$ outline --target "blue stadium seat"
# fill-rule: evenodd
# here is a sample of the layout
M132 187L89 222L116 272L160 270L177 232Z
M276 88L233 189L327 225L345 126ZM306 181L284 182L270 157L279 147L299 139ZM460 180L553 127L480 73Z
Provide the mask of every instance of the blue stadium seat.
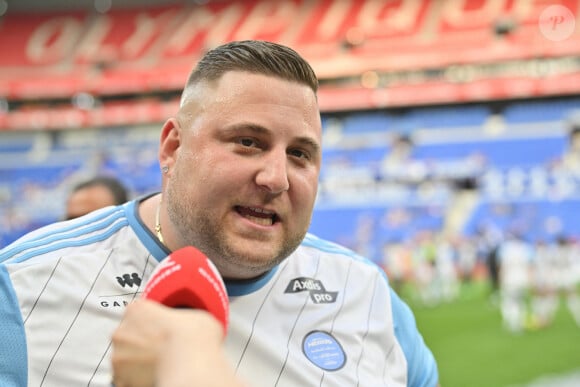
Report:
M446 128L475 127L482 126L491 114L490 108L484 105L468 105L466 106L444 107L420 108L412 110L409 119L413 120L419 128Z
M413 158L420 160L441 160L464 159L475 154L484 155L489 165L498 167L525 166L530 166L547 163L561 158L567 147L567 136L552 136L550 137L513 139L508 138L485 141L470 141L422 144L417 144L413 151Z
M512 103L504 109L503 116L507 124L529 123L565 120L573 111L580 109L580 99L574 97L574 99L547 101L539 101Z

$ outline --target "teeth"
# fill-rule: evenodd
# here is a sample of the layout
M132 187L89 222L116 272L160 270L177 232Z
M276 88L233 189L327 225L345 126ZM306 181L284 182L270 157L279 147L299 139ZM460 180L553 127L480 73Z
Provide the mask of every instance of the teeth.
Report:
M273 212L269 211L266 210L261 208L249 207L252 211L259 213L269 214L273 214Z
M239 214L256 224L264 226L270 226L274 224L276 220L276 212L257 207L246 207L238 206L236 210L237 210Z
M255 223L264 226L271 226L273 222L271 217L268 218L256 217L249 215L246 214L245 217Z

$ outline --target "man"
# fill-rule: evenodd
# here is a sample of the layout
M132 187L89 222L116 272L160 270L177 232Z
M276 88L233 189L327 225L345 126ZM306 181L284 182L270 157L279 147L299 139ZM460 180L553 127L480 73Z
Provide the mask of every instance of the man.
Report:
M72 385L109 386L112 377L119 386L152 385L164 366L159 360L163 345L149 349L158 356L130 359L115 353L115 376L111 370L111 337L115 331L115 342L123 343L124 328L116 332L127 304L137 298L156 265L171 252L193 244L213 262L224 279L230 299L229 329L224 341L224 352L236 376L251 386L381 386L435 386L438 378L436 364L416 327L412 313L389 287L385 274L375 265L346 249L308 234L321 166L321 123L316 94L318 83L312 68L293 50L277 44L258 41L231 42L208 52L200 61L185 86L178 114L165 122L161 132L159 158L162 175L162 192L34 232L0 252L2 283L0 292L2 324L0 338L11 354L0 359L0 385ZM122 370L130 369L153 370L144 384L137 384ZM184 350L191 352L193 344L183 342ZM162 307L168 318L175 311Z
M128 200L127 190L121 181L113 177L107 176L97 176L97 177L84 181L74 186L67 200L65 218L67 220L76 218L98 209L109 206L123 204Z
M532 279L533 247L523 237L520 233L516 231L507 235L506 239L501 244L498 251L498 255L500 266L499 274L500 296L500 309L503 323L506 329L514 333L519 333L525 328L529 313L528 298L532 283Z

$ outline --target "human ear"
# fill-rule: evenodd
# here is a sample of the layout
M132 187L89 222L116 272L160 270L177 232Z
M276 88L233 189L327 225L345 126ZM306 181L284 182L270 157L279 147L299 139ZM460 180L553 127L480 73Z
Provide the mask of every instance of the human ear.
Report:
M177 157L177 152L181 143L181 128L179 122L176 118L172 117L165 122L162 128L160 139L159 153L158 156L160 166L167 167L170 171Z

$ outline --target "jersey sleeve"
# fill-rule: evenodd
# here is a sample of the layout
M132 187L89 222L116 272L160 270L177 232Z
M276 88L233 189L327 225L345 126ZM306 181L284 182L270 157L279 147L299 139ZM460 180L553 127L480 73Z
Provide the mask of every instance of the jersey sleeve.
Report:
M408 387L436 387L439 379L437 365L434 357L417 328L414 316L408 305L390 288L392 304L392 310L394 322L395 335L401 346L407 361Z
M0 320L0 386L10 387L27 386L27 365L26 340L22 317L16 296L6 266L0 264L0 316L3 316Z

